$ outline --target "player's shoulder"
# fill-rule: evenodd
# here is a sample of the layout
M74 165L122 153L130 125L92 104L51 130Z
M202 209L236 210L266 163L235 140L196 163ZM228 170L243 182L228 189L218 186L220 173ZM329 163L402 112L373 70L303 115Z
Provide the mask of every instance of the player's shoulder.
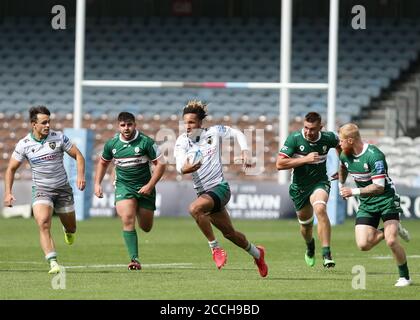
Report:
M230 127L220 124L216 124L218 125L214 125L207 128L204 128L204 131L209 134L220 133L225 133L229 128Z
M369 156L378 157L384 157L384 153L375 145L371 144L368 144L367 151L366 151Z
M182 147L180 146L184 146L188 144L188 140L187 133L185 132L183 133L179 136L178 137L176 141L175 146Z
M327 139L331 139L338 140L338 136L336 132L332 131L321 131L321 137L323 137Z
M24 146L29 144L33 141L30 136L30 134L28 134L26 135L20 139L18 141L16 145L19 146Z
M142 132L139 131L138 141L139 140L141 140L147 143L153 143L155 142L154 139L147 135Z
M120 142L119 135L119 133L116 133L114 136L109 139L105 141L105 145L111 146L115 146L114 145Z
M47 140L55 140L64 139L68 139L63 132L64 131L50 130L49 134L47 138Z

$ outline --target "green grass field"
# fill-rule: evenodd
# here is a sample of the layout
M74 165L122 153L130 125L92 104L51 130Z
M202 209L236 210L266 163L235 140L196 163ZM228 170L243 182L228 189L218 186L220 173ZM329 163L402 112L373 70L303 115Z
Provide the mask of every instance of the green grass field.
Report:
M53 222L53 233L59 257L59 263L67 267L65 290L54 290L50 281L54 278L47 273L48 268L39 245L37 228L33 219L0 219L0 299L183 299L250 299L254 300L277 299L419 299L420 271L420 221L404 221L404 225L410 230L412 238L410 243L404 243L409 260L409 265L414 286L399 289L393 286L398 277L396 266L384 242L369 252L359 252L355 245L352 220L333 228L332 250L337 266L332 270L326 270L322 267L319 249L317 253L317 264L312 268L307 267L303 259L304 245L299 233L297 221L291 220L235 220L234 225L256 244L263 244L266 248L266 260L269 266L269 276L264 279L260 277L251 257L217 233L218 239L228 252L228 263L222 270L218 270L213 263L207 243L191 218L156 218L153 230L147 234L139 230L140 255L143 266L142 271L128 271L126 267L128 260L121 234L121 225L118 219L97 218L79 223L76 241L73 246L67 246L64 242L60 221L55 218ZM352 288L352 267L361 264L366 270L366 290L356 290Z

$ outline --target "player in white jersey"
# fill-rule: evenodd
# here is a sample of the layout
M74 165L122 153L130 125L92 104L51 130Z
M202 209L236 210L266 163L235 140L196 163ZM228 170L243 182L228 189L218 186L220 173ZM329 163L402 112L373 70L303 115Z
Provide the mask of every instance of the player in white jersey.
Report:
M207 105L200 101L192 100L183 108L183 119L186 132L177 138L174 152L175 154L177 171L182 174L192 173L194 187L199 197L190 204L189 210L200 229L207 239L212 252L213 259L219 269L226 263L227 257L225 250L220 247L212 228L212 224L221 231L226 238L245 250L253 257L261 276L265 277L269 271L264 259L265 249L261 246L256 246L247 240L244 234L234 229L226 207L231 195L228 183L224 180L221 159L221 139L226 139L232 137L236 138L241 148L241 159L245 168L250 168L250 164L246 139L241 131L225 126L213 126L209 128L202 128L203 119L207 116ZM191 150L199 150L203 156L202 161L192 164L186 157Z
M73 192L68 180L63 163L64 151L77 161L77 187L82 191L85 187L85 159L78 149L62 132L50 130L50 111L44 106L36 106L29 110L32 132L18 142L8 164L5 176L5 185L4 206L11 207L15 198L12 193L12 189L15 173L25 159L29 162L32 172L32 206L33 214L39 228L41 247L50 266L49 274L60 273L54 242L50 232L53 210L58 214L63 225L66 243L70 245L74 242L74 234L76 230L76 223L74 207Z

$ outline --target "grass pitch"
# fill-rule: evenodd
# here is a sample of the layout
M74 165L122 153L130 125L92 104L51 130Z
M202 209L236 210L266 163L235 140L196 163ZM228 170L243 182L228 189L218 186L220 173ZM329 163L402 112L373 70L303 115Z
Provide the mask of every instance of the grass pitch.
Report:
M40 249L37 228L33 219L0 219L0 299L124 299L179 300L250 299L254 300L281 299L418 299L420 282L420 220L405 220L404 224L413 237L409 243L402 242L409 257L408 262L414 285L404 288L395 288L394 284L398 277L397 268L389 250L383 242L369 252L359 252L355 246L353 220L347 220L345 224L333 227L332 240L332 252L337 264L333 270L324 270L320 254L320 245L317 239L317 263L313 268L307 267L304 261L305 247L300 235L297 222L293 220L234 220L235 227L242 232L254 243L264 245L266 249L266 260L269 266L268 278L261 278L250 256L227 240L217 231L218 240L228 252L228 263L222 270L218 270L212 260L208 245L192 218L167 218L157 217L152 231L148 234L138 230L141 261L144 269L140 271L127 271L128 259L121 232L121 222L115 218L95 218L78 223L76 242L71 246L65 245L59 219L54 218L52 229L60 264L65 266L65 289L56 290L51 287L54 276L47 274L48 266ZM365 289L352 289L352 279L359 274L352 274L353 266L363 266L367 272Z

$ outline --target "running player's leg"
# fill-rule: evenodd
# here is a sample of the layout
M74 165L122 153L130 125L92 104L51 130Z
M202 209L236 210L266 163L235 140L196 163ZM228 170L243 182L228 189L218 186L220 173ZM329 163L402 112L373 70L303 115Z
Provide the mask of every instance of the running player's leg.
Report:
M76 228L76 219L74 207L74 201L72 189L70 185L66 185L58 190L57 189L57 194L54 199L55 212L59 215L61 222L63 226L64 236L65 242L70 245L74 243Z
M244 234L234 228L231 220L226 208L224 206L220 211L209 214L211 222L215 227L221 231L225 238L229 240L249 253L253 258L258 267L259 272L262 277L266 276L268 272L268 268L266 264L264 259L265 253L265 248L261 246L256 246L248 240Z
M206 194L202 194L193 202L190 204L189 211L191 215L195 220L200 229L207 239L209 246L211 250L213 259L216 264L217 268L219 269L225 265L227 259L227 255L225 251L221 248L214 234L211 224L211 219L209 213L214 209L215 203L213 199L210 195Z
M396 219L384 220L384 233L386 244L390 248L397 263L400 278L396 284L396 286L406 286L411 284L405 251L399 242L398 237L398 229L399 221Z
M307 248L305 254L305 261L307 265L311 267L315 265L315 242L313 236L313 220L314 220L312 207L309 203L297 211L297 216L300 226L300 232L306 244Z
M215 236L211 224L210 218L207 214L214 208L214 201L210 196L206 194L202 194L194 201L190 204L189 208L189 212L196 222L198 226L202 232L209 242L209 243L215 241Z
M331 256L331 250L330 246L331 240L331 227L329 219L326 208L327 208L328 196L327 191L321 188L319 188L314 190L314 191L310 197L310 202L316 215L318 222L317 231L318 229L318 237L321 243L322 247L322 255L324 262L324 266L329 268L335 266L335 263Z
M131 262L129 265L129 269L137 270L141 268L139 261L138 250L138 240L137 233L135 229L135 224L137 208L137 199L124 199L116 202L116 210L118 215L121 219L123 230L123 236Z
M149 209L141 207L138 208L137 214L138 224L141 229L145 232L150 232L153 226L154 216L154 210Z
M145 232L149 232L151 230L153 226L154 216L154 212L156 209L155 201L155 197L153 196L140 196L138 201L137 218L139 227Z
M59 267L57 261L57 255L53 239L51 235L51 220L53 209L52 202L47 203L46 199L45 201L40 201L34 202L33 207L33 211L34 217L39 229L40 240L40 244L45 256L45 258L48 262L50 266L50 273L59 273Z
M362 251L368 251L378 244L378 243L384 239L384 232L377 229L379 222L379 215L371 215L364 212L358 211L355 224L355 234L356 244L358 248Z

